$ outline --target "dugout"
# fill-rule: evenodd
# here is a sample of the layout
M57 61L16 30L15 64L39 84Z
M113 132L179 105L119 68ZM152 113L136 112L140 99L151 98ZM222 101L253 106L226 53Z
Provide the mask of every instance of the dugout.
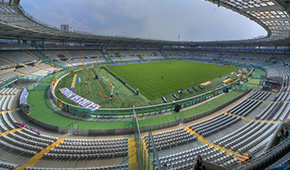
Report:
M263 90L267 90L271 91L278 92L281 86L282 86L282 82L268 79L264 81L263 84Z

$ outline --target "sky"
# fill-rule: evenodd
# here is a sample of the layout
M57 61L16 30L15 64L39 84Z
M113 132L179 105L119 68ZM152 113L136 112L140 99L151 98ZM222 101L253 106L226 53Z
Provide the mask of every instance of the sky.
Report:
M205 41L228 40L233 40L248 39L260 36L266 36L267 32L256 23L232 11L203 0L22 0L21 5L28 13L47 24L58 27L62 24L71 24L74 30L88 32L99 35L120 36L177 41L180 34L180 41Z

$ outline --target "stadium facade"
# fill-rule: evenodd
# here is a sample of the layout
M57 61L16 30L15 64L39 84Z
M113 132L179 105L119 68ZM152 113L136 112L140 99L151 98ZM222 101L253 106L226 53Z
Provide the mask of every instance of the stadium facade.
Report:
M30 15L20 6L20 0L1 0L0 5L0 39L17 41L17 44L1 44L0 59L1 66L0 81L1 104L0 131L0 168L13 169L55 169L59 168L78 169L189 169L194 167L194 160L197 155L202 155L208 169L259 169L283 166L288 160L290 140L283 128L289 126L289 95L290 87L289 80L290 70L288 66L289 61L290 31L290 0L207 0L210 2L238 13L257 23L267 31L267 36L261 38L230 41L209 41L205 42L183 41L171 41L111 36L95 35L83 32L66 32L41 22ZM82 65L99 64L123 62L136 62L152 60L171 60L169 59L196 60L205 62L209 60L220 61L228 63L234 63L238 66L247 66L253 72L255 68L265 71L266 75L261 78L260 88L255 89L250 95L251 89L247 89L239 97L232 100L241 102L223 113L204 121L173 129L168 129L164 132L150 132L157 129L171 127L200 118L196 115L186 119L179 118L169 123L156 126L147 130L139 125L137 109L130 110L131 118L133 123L126 128L127 132L134 133L133 137L121 136L98 139L89 139L69 137L53 133L41 134L36 129L41 127L45 129L67 133L70 129L74 135L78 129L78 124L73 123L64 128L48 125L37 120L29 118L30 113L23 107L24 118L26 125L20 122L22 117L18 115L18 99L22 105L27 106L27 91L20 88L11 88L7 86L19 80L23 82L28 79L37 83L46 76L61 69L66 71L56 76L54 83L70 71ZM45 93L52 95L51 103L71 113L70 106L62 106L62 101L54 97L54 92L47 93L48 85L55 88L53 83L43 83L46 89L40 96ZM198 102L217 96L213 91L200 96ZM110 134L117 134L122 130L109 129L100 131ZM193 104L193 100L182 103L183 108ZM78 134L87 135L94 130L88 129ZM229 86L219 90L220 94L225 92ZM163 113L150 108L148 112ZM139 50L143 50L148 56L140 54ZM83 112L81 116L85 117L88 112ZM205 112L202 117L207 116L210 112ZM242 100L244 95L248 95L246 99ZM140 133L150 130L148 134ZM76 46L65 46L72 43ZM276 142L284 138L283 142ZM108 115L103 113L103 118Z
M227 47L238 47L238 48L271 46L275 48L280 47L284 47L289 45L289 2L286 0L281 0L277 1L269 0L262 1L256 0L251 1L227 0L212 0L208 1L238 13L257 23L267 31L268 35L263 38L243 40L233 41L221 41L199 42L186 42L153 40L149 39L129 38L110 36L93 35L89 34L75 33L68 33L61 31L55 27L51 27L39 21L27 13L20 5L20 1L9 1L4 0L1 5L3 10L1 14L1 38L29 41L60 42L88 43L92 43L96 45L117 46L128 47L132 46L139 47L175 47L177 46L198 48L207 47L214 47L218 48Z

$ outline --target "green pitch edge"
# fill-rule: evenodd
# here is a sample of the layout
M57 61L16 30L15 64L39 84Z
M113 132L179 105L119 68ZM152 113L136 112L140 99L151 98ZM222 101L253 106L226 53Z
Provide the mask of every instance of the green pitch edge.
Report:
M28 101L31 105L30 110L31 114L29 115L33 118L47 124L55 126L64 127L74 122L79 123L79 129L109 129L130 128L133 126L133 121L105 122L93 122L78 120L66 117L62 115L57 112L50 109L47 105L45 101L46 95L46 91L33 91L29 94ZM179 115L185 117L191 116L197 114L210 110L242 94L241 93L235 92L231 92L224 95L218 97L204 104L185 111L180 112L176 114L170 114L162 116L151 118L139 120L140 127L158 124L169 122L175 120L175 115Z

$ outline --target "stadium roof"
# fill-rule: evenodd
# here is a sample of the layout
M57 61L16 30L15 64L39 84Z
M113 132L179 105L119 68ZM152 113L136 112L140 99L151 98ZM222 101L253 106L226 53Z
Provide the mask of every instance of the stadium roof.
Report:
M197 42L174 41L156 40L136 38L131 38L112 36L95 35L81 32L65 32L41 22L37 20L27 13L20 5L20 0L2 0L0 3L0 38L5 39L23 40L38 41L59 42L95 43L101 45L101 44L108 45L112 44L125 45L133 45L168 46L246 46L290 46L290 20L289 16L290 10L290 0L206 0L236 12L254 21L264 28L268 33L267 37L256 39L229 41L219 41Z

